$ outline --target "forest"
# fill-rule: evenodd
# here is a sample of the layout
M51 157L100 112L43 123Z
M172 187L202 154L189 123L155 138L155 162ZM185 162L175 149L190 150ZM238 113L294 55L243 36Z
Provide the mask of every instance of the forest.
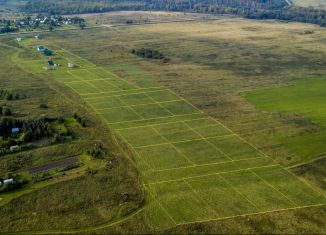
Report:
M252 19L274 19L288 21L293 21L317 24L321 26L326 26L326 11L312 8L291 7L283 0L214 0L210 1L206 0L165 0L106 0L59 0L54 2L45 0L29 0L23 10L30 13L68 14L89 13L93 13L123 10L150 10L173 11L193 12L217 14L230 14L237 15Z

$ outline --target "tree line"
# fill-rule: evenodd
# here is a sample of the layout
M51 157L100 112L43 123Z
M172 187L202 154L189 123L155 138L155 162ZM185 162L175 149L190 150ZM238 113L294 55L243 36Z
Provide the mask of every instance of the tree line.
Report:
M29 0L23 10L29 13L67 14L90 13L94 13L121 10L153 10L174 11L193 12L217 14L232 14L241 16L252 19L275 19L289 21L294 21L317 24L321 26L326 26L326 11L324 10L311 8L289 7L285 0L58 0L54 1L42 0Z

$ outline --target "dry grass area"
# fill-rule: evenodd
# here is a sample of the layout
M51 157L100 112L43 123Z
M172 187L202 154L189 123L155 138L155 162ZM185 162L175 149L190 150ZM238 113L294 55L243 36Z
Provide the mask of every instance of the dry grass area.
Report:
M326 2L323 0L293 0L294 4L294 5L302 7L313 7L315 8L326 9Z
M300 162L301 158L282 145L274 136L279 133L285 136L296 136L310 131L315 128L309 121L302 125L298 125L296 120L304 117L283 113L258 111L255 107L244 99L242 93L254 89L284 85L294 80L317 76L325 74L326 35L324 29L313 25L292 23L281 23L273 21L258 21L228 18L208 22L174 23L166 24L137 26L129 28L115 28L110 30L92 31L78 43L82 44L90 40L99 48L79 47L74 41L70 41L68 46L73 50L101 65L126 64L125 68L115 68L116 72L128 79L132 79L135 75L127 71L130 64L138 66L146 76L151 76L163 84L189 100L196 106L216 118L285 165L294 164ZM171 62L163 66L159 63L137 58L129 54L132 48L148 47L156 49L171 58Z
M221 17L208 14L188 13L178 12L148 11L117 11L113 12L90 14L83 14L77 15L87 20L90 24L94 25L109 24L124 24L128 21L132 21L132 23L149 23L167 21L197 20L210 19L217 19Z

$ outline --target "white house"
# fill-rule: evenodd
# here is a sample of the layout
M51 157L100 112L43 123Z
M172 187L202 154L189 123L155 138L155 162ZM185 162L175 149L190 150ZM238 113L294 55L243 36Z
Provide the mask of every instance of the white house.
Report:
M40 52L44 52L44 51L46 48L44 46L40 45L36 47L37 51Z
M76 65L70 62L68 64L69 69L70 68L74 68L75 66Z
M10 178L11 179L2 180L1 178L0 182L0 186L2 184L7 184L14 183L14 179Z
M19 128L12 128L11 131L12 134L18 134L20 130Z
M16 38L17 41L20 42L22 41L22 38Z
M13 151L19 148L19 146L17 145L13 145L15 146L11 146L10 149L12 151Z

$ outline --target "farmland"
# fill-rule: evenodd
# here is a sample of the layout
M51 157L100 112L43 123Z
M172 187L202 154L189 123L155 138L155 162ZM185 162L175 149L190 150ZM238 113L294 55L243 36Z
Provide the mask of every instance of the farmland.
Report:
M72 96L87 112L93 123L99 123L96 129L109 128L126 151L131 163L118 165L113 171L102 170L94 177L97 183L92 183L92 175L87 174L66 184L54 184L54 188L62 198L68 198L69 188L77 181L83 189L81 196L75 190L73 194L80 204L91 197L86 187L91 187L91 192L101 187L100 181L108 183L97 199L100 205L105 205L104 198L106 194L116 198L110 188L115 186L115 182L134 182L123 174L126 164L131 176L135 177L131 162L138 169L142 184L135 186L134 190L145 189L146 195L139 211L136 203L122 209L108 206L110 210L93 211L91 202L85 211L90 214L88 218L76 213L74 219L80 221L76 226L72 222L59 226L60 216L51 217L54 225L47 226L43 219L34 220L27 225L25 219L18 219L32 201L32 196L43 198L45 192L41 190L26 196L19 206L24 209L15 212L15 204L6 209L21 230L30 231L33 225L33 230L55 232L138 232L159 231L184 233L188 231L217 232L219 228L232 233L281 231L283 221L293 221L293 225L284 230L285 233L303 231L324 232L324 223L320 220L325 214L325 202L324 189L318 184L312 184L306 179L304 174L299 177L288 167L313 161L326 151L321 146L311 147L315 152L303 152L294 148L298 143L285 141L293 138L282 138L274 132L289 133L296 139L304 132L308 137L300 139L299 143L315 144L311 137L323 131L323 115L315 108L307 111L307 107L318 107L324 103L322 74L324 74L325 32L316 26L273 22L258 22L234 18L221 18L210 22L186 22L122 27L46 34L42 41L37 41L32 37L25 37L21 43L14 42L18 51L12 54L12 62L24 71L31 71L35 77L47 77L53 87L58 87ZM140 58L131 53L132 49L146 47L160 51L172 60L168 63ZM60 65L54 69L44 70L48 58L36 52L35 47L41 43L53 51L52 61ZM120 198L133 197L134 202L140 202L139 195L124 196L124 184L119 191ZM102 133L94 131L91 138L102 140ZM314 76L319 78L291 83L291 81ZM299 125L295 125L291 115L295 111ZM293 99L307 105L292 106ZM9 222L5 219L0 219L1 226ZM74 63L74 69L67 66L68 62ZM302 121L308 115L313 121ZM302 92L307 85L312 89ZM94 162L95 169L102 164ZM13 37L5 43L13 43ZM242 224L241 229L233 224ZM110 225L110 221L121 221ZM108 173L110 180L104 180ZM283 46L291 40L291 45ZM286 92L288 97L280 96ZM125 217L132 211L136 213ZM37 221L43 222L35 227ZM324 136L317 137L322 141Z
M293 84L284 87L260 90L249 92L246 97L251 102L257 106L257 108L271 112L282 112L295 113L306 117L314 123L322 127L314 133L308 133L297 136L285 138L280 136L281 141L305 160L309 160L310 158L322 156L326 151L324 141L326 136L324 128L326 127L324 108L326 97L324 96L325 84L325 79L321 77L319 78L313 78L306 80L302 80ZM307 143L304 145L300 144L302 143Z

